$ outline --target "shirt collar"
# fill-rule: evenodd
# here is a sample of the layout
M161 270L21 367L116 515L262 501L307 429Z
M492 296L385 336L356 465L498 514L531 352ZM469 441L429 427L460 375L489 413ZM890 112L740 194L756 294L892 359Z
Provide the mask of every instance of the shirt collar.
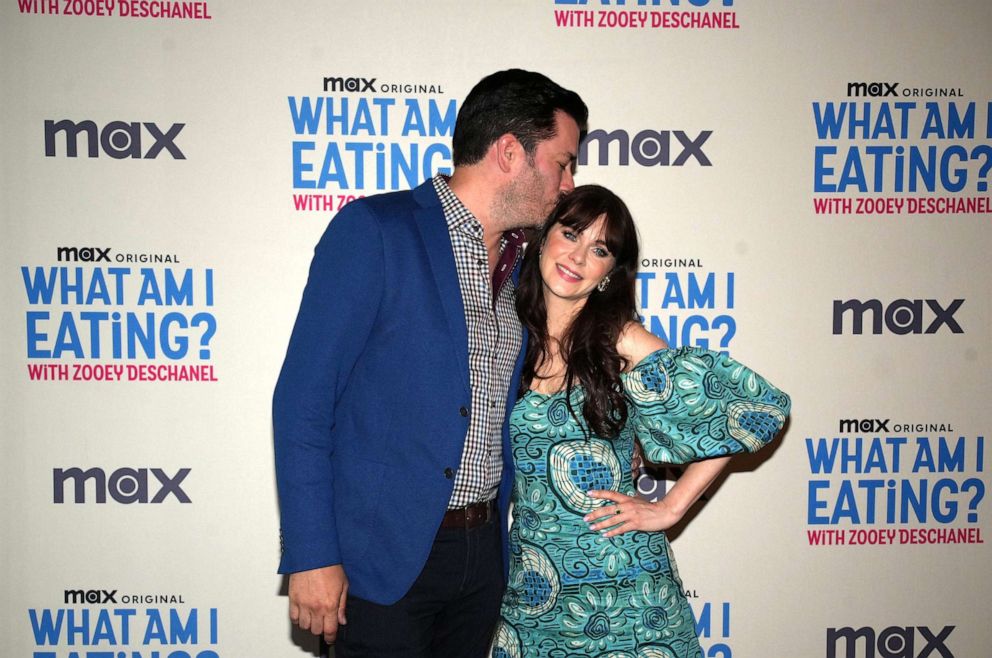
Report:
M446 222L450 230L460 230L481 240L484 232L481 224L471 211L461 202L451 189L448 182L449 177L439 173L435 175L432 181L441 203Z

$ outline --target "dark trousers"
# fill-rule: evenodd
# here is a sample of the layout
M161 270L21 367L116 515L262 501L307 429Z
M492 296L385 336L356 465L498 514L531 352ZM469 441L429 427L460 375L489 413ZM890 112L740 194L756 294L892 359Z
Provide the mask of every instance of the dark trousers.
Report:
M438 531L427 563L408 593L395 604L384 606L348 595L346 607L347 625L341 627L334 649L334 658L482 658L486 656L498 616L504 585L499 529L494 519L473 529L443 528Z

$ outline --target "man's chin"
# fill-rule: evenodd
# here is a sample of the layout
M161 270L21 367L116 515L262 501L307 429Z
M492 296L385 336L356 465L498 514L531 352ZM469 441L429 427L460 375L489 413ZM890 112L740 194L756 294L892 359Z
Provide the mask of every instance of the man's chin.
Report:
M550 211L542 214L535 214L521 219L528 219L526 223L521 225L521 228L539 230L545 225L550 215Z

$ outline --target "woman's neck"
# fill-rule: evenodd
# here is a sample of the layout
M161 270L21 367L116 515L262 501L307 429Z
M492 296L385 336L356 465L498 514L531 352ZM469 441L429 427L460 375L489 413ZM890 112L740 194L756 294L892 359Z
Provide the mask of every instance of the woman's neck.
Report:
M567 333L574 319L585 304L586 299L576 300L566 300L545 292L544 299L546 311L546 326L549 338L558 341Z

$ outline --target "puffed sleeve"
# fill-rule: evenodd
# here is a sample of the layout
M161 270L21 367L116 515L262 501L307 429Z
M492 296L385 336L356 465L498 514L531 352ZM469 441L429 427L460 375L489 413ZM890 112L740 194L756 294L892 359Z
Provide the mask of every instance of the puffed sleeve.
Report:
M696 347L689 346L676 349L665 349L654 352L637 364L624 378L629 404L628 422L648 461L681 464L709 457L756 451L771 441L783 426L791 407L790 398L755 372L726 355Z

